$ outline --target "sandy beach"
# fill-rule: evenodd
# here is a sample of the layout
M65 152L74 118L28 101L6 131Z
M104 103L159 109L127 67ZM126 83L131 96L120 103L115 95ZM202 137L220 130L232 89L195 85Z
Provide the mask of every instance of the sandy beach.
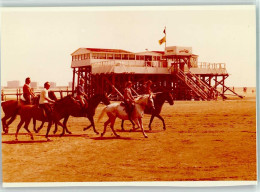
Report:
M114 138L110 128L103 138L95 134L92 129L86 131L82 129L90 124L87 119L70 117L68 123L68 127L72 134L61 137L52 134L54 126L51 131L51 142L45 142L46 124L39 134L34 133L35 140L31 141L25 130L21 129L18 142L16 142L14 134L19 121L19 117L10 126L9 133L2 136L2 150L3 182L71 182L106 181L241 181L251 181L257 179L256 162L256 107L255 92L248 91L244 99L232 98L228 100L208 101L176 101L172 107L166 102L161 113L166 123L166 131L163 130L161 121L155 118L152 127L152 131L148 131L149 115L145 115L143 121L148 138L144 138L140 131L130 132L131 126L129 122L124 123L127 131L120 131L120 125L121 121L117 119L115 127L121 138ZM104 117L98 124L97 119L104 105L99 105L95 117L96 127L99 132L103 132L103 124L108 117ZM32 130L32 122L29 129Z

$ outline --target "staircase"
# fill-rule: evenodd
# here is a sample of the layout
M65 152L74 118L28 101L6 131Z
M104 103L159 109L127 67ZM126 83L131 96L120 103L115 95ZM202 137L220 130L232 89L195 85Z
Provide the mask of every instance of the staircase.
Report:
M197 76L191 73L190 71L185 74L182 70L178 70L178 72L176 72L176 76L186 84L195 94L203 100L209 100L216 99L218 94L220 94L215 88L210 86L204 82L200 80L201 79Z

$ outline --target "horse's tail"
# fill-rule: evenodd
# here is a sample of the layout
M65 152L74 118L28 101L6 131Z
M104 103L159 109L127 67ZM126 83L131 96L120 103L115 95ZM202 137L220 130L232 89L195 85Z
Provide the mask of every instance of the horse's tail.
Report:
M101 113L98 118L98 122L97 120L98 123L102 118L104 115L106 111L106 108L108 107L104 107Z

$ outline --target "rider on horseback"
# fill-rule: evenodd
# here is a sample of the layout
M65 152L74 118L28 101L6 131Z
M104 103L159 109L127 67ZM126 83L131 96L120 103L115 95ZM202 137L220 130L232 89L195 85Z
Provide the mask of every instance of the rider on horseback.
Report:
M29 77L28 76L25 80L25 83L23 87L23 97L25 101L25 104L29 104L27 105L31 104L31 97L35 97L35 95L30 86L31 81Z
M132 120L132 113L134 110L135 105L134 96L133 98L131 90L132 84L131 80L130 82L129 80L125 85L126 89L125 87L124 94L124 102L126 105L126 111L128 114L129 120Z
M48 121L51 121L51 117L52 109L50 103L55 103L55 101L50 99L48 96L48 91L50 87L50 83L49 82L45 82L44 87L44 88L41 92L40 94L39 107L43 109L45 111Z
M82 77L79 81L79 85L77 87L77 94L76 98L80 101L81 106L86 109L88 107L88 103L86 99L87 98L88 98L87 94L85 93L84 84L85 82L83 78Z
M152 82L153 81L149 80L148 81L144 83L144 90L145 94L150 94L148 95L152 94L152 89L151 88Z

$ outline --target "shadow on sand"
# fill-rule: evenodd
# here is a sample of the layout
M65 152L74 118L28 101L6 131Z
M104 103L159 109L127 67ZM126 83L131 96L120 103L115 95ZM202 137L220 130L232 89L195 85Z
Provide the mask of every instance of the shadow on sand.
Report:
M119 129L115 131L118 132L129 132L127 133L136 132L142 132L141 129L137 129L133 130L134 129L127 130L123 130ZM146 134L147 133L154 133L163 132L166 130L144 130Z
M50 141L44 140L40 140L34 141L36 140L26 141L21 141L17 140L19 141L14 140L12 141L4 141L1 143L6 144L25 144L38 143L42 143L51 142L51 139Z
M97 140L140 140L136 138L126 137L120 137L122 136L118 137L113 136L111 137L93 137L90 139Z

